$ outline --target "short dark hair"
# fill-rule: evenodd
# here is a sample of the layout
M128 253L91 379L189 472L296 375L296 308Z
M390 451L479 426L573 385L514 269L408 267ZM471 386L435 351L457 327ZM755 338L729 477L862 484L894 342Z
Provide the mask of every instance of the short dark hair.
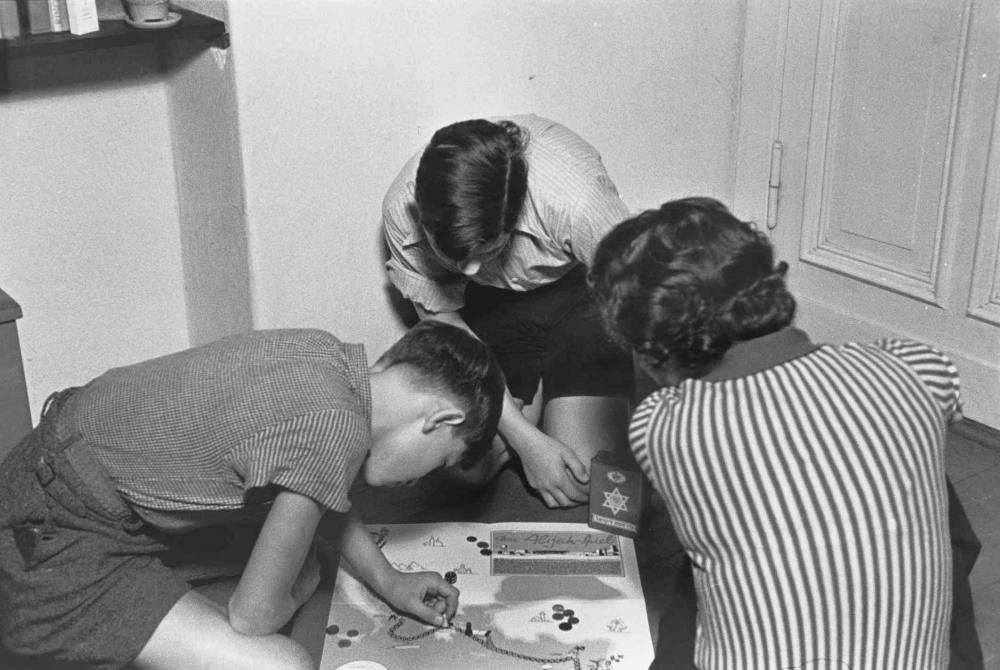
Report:
M522 208L527 190L528 167L524 156L527 138L519 126L510 121L490 122L480 118L451 124L436 131L420 159L416 176L415 195L421 226L440 252L456 263L463 263L482 245L487 244L512 231Z
M752 339L784 328L794 320L795 301L785 284L786 263L774 264L774 250L768 239L751 224L735 218L722 203L710 198L685 198L664 203L660 208L648 210L618 224L599 243L588 278L599 305L607 331L621 344L661 362L669 359L685 370L703 370L715 362L736 342Z
M505 386L505 377L487 345L462 328L434 320L417 322L379 358L377 363L387 368L401 363L409 366L422 387L451 397L465 413L465 420L458 428L458 435L470 445L462 460L463 465L473 465L487 452L496 433L502 409Z

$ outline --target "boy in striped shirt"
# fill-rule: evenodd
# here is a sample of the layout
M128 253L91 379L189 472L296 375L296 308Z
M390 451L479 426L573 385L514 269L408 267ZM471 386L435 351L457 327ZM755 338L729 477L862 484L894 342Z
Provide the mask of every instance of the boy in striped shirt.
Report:
M359 519L350 512L348 488L360 472L371 486L401 485L439 468L476 460L489 446L501 411L504 377L485 346L460 328L432 322L411 329L369 368L364 348L318 330L257 331L107 372L86 385L54 394L46 404L40 424L7 458L0 473L0 640L5 648L43 662L70 662L93 668L312 668L315 664L301 645L277 633L317 588L321 569L314 545L320 520L328 511L341 525L337 546L361 577L395 607L442 626L457 608L458 591L436 573L400 573L390 566ZM222 538L216 548L224 551L229 528L259 528L226 609L193 590L191 582L220 576L220 566L195 553L192 538Z
M909 341L887 340L874 344L816 345L792 325L796 303L784 284L785 263L775 264L768 238L709 198L674 200L619 224L599 245L590 277L612 336L636 353L641 366L663 387L642 401L631 421L630 442L639 463L664 500L693 567L698 607L694 665L700 668L862 668L939 669L949 665L949 626L952 615L952 545L949 540L948 489L944 467L945 431L960 414L958 375L952 363L935 348Z
M469 119L437 129L425 148L406 163L384 197L383 227L390 257L385 265L390 282L412 303L421 319L435 319L467 328L491 346L505 374L508 388L498 439L480 474L487 480L515 455L529 484L548 507L571 507L588 501L589 463L599 449L627 449L625 438L633 386L632 359L607 339L586 284L585 269L601 236L629 214L596 149L564 125L529 113L498 119Z

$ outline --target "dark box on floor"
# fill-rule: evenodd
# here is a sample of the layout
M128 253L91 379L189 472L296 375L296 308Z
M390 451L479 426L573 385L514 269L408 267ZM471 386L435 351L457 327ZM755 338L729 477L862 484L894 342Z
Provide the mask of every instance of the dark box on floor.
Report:
M600 451L591 460L590 492L588 525L593 528L633 538L638 535L640 518L642 513L644 477L637 469L635 462L608 451Z

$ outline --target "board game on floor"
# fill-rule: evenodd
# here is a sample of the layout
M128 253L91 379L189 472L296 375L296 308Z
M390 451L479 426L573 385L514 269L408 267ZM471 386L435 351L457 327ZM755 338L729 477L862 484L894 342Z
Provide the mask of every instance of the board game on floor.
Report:
M459 610L448 628L437 628L397 613L351 574L350 566L343 563L337 576L324 641L321 670L452 670L459 667L486 670L645 670L653 659L653 650L632 540L596 530L584 524L519 523L370 524L369 529L392 565L402 571L437 570L461 590Z

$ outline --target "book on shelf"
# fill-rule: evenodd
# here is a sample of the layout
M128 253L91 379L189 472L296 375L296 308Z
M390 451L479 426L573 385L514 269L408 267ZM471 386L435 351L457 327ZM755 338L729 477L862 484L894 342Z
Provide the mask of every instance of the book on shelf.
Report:
M20 16L18 8L17 0L0 0L0 38L4 39L15 38L21 36L21 27Z
M51 29L52 32L65 32L70 30L68 19L66 0L47 0Z
M66 0L68 21L71 34L80 35L98 31L99 29L99 22L96 4L96 0Z
M48 0L18 0L18 4L22 23L22 31L31 34L42 34L51 32L51 24L48 5Z

